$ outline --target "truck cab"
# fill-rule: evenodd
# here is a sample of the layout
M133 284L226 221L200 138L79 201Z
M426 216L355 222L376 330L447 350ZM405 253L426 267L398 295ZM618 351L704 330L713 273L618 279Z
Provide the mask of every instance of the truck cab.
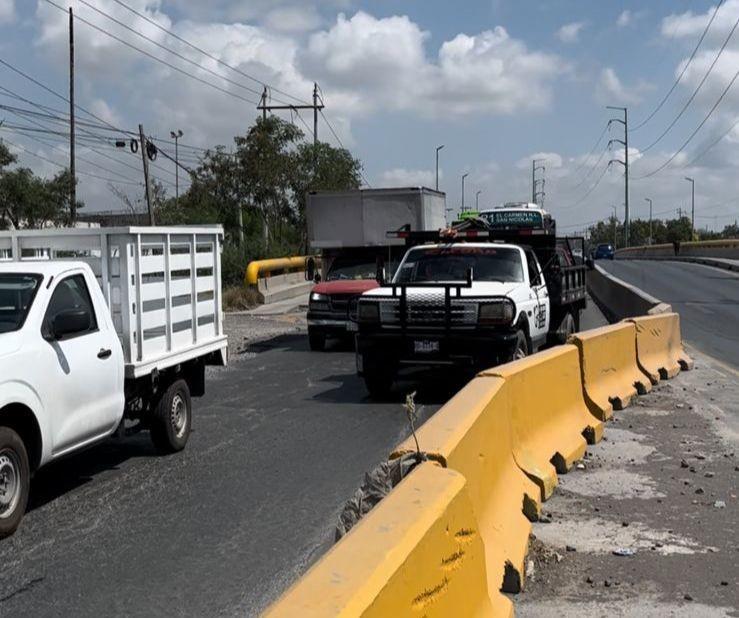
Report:
M376 279L378 251L338 251L334 256L329 253L322 258L328 262L325 271L325 279L319 272L308 273L309 277L317 281L310 293L307 318L309 343L311 350L320 351L325 348L327 338L353 339L355 327L356 301L363 293L380 286Z

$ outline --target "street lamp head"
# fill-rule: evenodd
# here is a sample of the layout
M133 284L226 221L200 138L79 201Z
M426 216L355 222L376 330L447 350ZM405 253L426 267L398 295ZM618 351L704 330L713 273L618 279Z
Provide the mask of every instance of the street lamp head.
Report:
M443 144L439 146L436 149L437 152L445 147L445 145Z
M183 131L178 129L175 133L175 131L170 131L170 135L174 140L183 136Z
M684 178L684 179L692 183L694 183L695 182L693 178L687 177Z
M470 173L465 173L462 175L462 179L465 179L469 174Z

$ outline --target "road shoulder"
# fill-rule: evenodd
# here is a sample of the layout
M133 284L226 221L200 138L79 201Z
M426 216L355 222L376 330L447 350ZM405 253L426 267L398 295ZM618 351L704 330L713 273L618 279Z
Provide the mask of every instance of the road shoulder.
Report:
M515 598L518 616L739 616L739 530L737 508L739 461L736 456L739 439L735 424L739 400L736 371L695 351L695 369L656 386L652 393L639 398L630 408L616 413L601 443L590 447L582 465L560 477L560 486L543 508L546 516L533 527L526 590Z

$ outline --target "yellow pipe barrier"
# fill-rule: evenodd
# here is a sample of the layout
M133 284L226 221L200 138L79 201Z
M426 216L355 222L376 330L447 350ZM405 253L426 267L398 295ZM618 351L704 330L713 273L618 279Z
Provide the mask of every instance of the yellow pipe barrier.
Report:
M298 270L305 270L306 262L309 256L298 256L296 257L290 257L259 260L250 262L247 267L245 277L245 283L248 285L257 285L260 275L267 273L268 274L275 271Z
M540 491L536 484L517 466L513 456L510 414L503 392L504 380L500 378L479 377L472 380L422 426L417 432L418 443L429 458L464 475L473 509L477 517L485 550L488 589L516 593L522 589L525 573L525 559L531 527L530 521L538 518L540 507ZM415 451L415 442L410 438L396 447L393 457Z
M673 377L678 374L681 369L688 370L693 367L693 362L682 348L682 344L679 313L665 313L658 315L630 318L626 321L635 323L636 333L637 359L640 367L655 385L661 379L665 380Z
M586 400L592 412L601 420L606 420L612 416L614 408L619 410L628 406L632 398L638 394L644 394L651 390L651 383L637 365L636 340L636 328L632 323L623 322L616 324L581 332L571 336L568 342L574 344L579 350L582 380Z
M275 603L263 614L269 618L309 618L344 617L383 618L399 616L432 617L466 616L510 618L513 613L512 602L496 589L488 592L483 544L463 476L452 470L443 469L432 463L426 462L419 465Z

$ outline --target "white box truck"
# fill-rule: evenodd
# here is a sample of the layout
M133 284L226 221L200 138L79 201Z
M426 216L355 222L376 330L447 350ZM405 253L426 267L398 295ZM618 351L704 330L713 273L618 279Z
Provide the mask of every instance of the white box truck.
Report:
M156 447L163 452L175 452L185 447L191 429L191 397L204 394L205 366L227 364L227 341L222 322L220 257L223 231L220 226L198 227L137 227L0 232L0 538L13 533L21 521L27 502L31 475L41 466L116 433L121 435L147 428Z
M308 325L309 344L312 350L324 350L327 337L353 338L355 322L351 319L358 297L365 292L378 286L376 275L378 258L390 269L405 253L405 242L401 239L387 237L387 231L409 226L413 230L439 230L445 227L445 193L422 187L365 189L334 192L314 192L308 194L306 214L310 248L321 252L322 273L316 274L310 265L307 277L316 281L309 298Z

